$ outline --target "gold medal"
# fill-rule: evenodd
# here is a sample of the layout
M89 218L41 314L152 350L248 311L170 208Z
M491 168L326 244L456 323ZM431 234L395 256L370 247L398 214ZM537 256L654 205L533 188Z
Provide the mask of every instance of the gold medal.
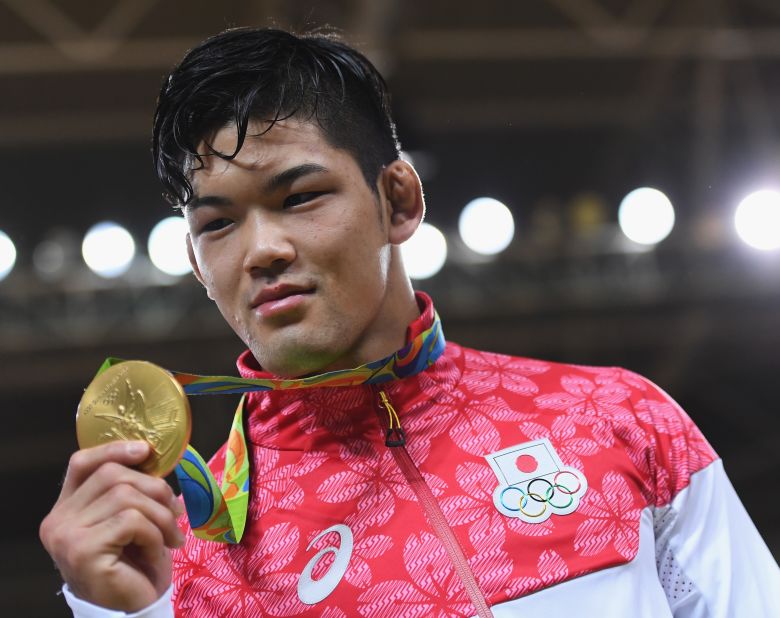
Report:
M181 386L170 373L158 366L144 361L126 361L112 366L97 376L86 389L81 399L76 416L77 436L80 448L87 448L117 440L144 440L150 444L153 453L139 468L143 471L154 476L164 477L174 469L186 449L191 434L191 414L188 400Z

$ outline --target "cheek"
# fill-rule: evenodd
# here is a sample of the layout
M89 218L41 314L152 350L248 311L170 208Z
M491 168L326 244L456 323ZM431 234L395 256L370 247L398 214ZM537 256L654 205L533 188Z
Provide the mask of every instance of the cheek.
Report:
M224 313L224 309L230 305L232 299L230 294L231 290L237 291L237 286L231 277L231 257L223 252L205 250L196 253L198 265L205 284L212 298Z
M346 271L341 274L341 287L344 294L349 297L351 304L357 298L362 300L353 308L372 313L384 294L389 276L389 248L381 244L374 237L365 230L356 232L349 245L351 248L348 252L343 267Z
M333 252L333 259L338 262L339 276L341 280L353 282L353 284L365 286L382 281L385 269L385 257L384 247L373 229L355 226L345 230Z

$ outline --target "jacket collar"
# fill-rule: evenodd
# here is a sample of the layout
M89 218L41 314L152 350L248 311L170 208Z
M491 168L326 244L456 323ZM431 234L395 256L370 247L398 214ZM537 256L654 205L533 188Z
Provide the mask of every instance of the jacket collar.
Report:
M378 415L386 413L379 407L380 391L385 391L401 418L408 408L416 408L416 403L425 396L424 391L432 385L451 387L459 380L462 369L459 346L447 344L443 354L431 365L408 375L375 385L306 388L302 390L281 390L254 392L247 394L246 417L248 440L255 444L282 450L329 450L346 440L361 438L384 442L385 437ZM430 327L436 318L432 299L424 292L415 292L420 315L408 325L406 332L406 346ZM261 368L248 349L238 359L237 364L241 377L253 379L268 379L276 377Z

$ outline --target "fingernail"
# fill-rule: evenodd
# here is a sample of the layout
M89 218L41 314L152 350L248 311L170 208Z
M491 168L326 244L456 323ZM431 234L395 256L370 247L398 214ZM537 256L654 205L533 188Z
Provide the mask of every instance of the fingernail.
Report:
M126 447L127 453L132 456L139 456L148 452L148 446L145 442L135 441L133 442L127 442Z

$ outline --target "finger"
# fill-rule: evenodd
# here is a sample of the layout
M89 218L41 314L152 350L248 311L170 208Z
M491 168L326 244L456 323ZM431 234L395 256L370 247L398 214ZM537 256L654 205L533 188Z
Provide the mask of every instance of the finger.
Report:
M91 527L99 525L104 521L115 517L124 511L131 510L137 511L158 528L162 534L165 545L172 547L180 547L184 541L184 537L176 522L176 516L172 509L163 505L141 492L134 486L125 484L120 484L115 486L91 504L89 508L81 511L79 520L73 523L78 526Z
M60 497L65 499L70 495L103 464L113 462L129 466L142 463L150 454L150 447L148 443L141 441L114 441L99 446L79 450L71 456Z
M165 565L169 563L170 555L165 546L165 540L161 531L139 511L131 508L120 512L91 529L91 543L97 547L110 548L109 552L104 555L107 580L111 578L111 573L121 573L123 564L127 565L151 578Z
M151 476L117 463L111 462L102 465L74 491L71 495L61 506L72 512L90 509L93 502L117 486L124 485L132 486L141 493L156 501L168 509L175 510L176 499L172 490L166 481L160 478Z
M97 604L113 607L120 606L136 610L147 605L166 589L170 582L170 552L165 548L163 536L159 529L140 512L132 509L127 509L91 528L84 529L83 541L70 548L69 555L71 571L85 575L79 583L89 596L82 596ZM150 595L142 593L149 584L156 591ZM141 595L151 598L141 599Z
M128 509L118 513L95 528L96 532L100 529L106 536L106 542L113 544L119 555L128 545L133 545L139 549L138 553L147 564L152 564L164 558L166 553L164 537L160 529L155 525L140 511L133 509Z

